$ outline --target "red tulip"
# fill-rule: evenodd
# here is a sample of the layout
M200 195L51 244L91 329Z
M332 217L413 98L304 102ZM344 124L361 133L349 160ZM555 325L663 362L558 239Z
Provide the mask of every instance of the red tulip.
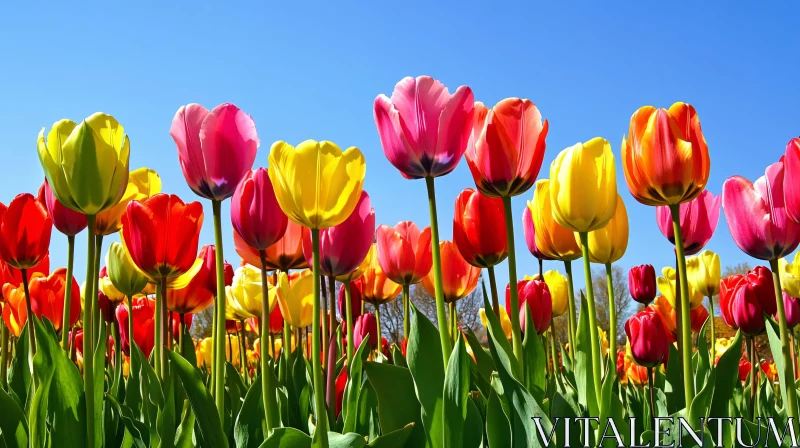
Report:
M181 318L179 313L171 313L171 328L172 336L174 341L180 341L179 337L181 332L180 329ZM183 316L184 320L184 324L188 332L191 328L193 318L193 314L186 314Z
M646 311L642 311L630 318L625 325L625 331L630 343L632 355L637 364L646 367L654 367L667 362L669 354L669 346L668 337L665 333L665 327L657 313Z
M272 270L277 269L284 272L287 272L292 269L303 269L309 267L304 256L302 240L303 228L289 219L285 233L282 238L270 247L266 249L267 263L267 269ZM256 248L248 245L236 231L234 231L234 246L237 253L246 263L259 268L261 267L261 262L259 252Z
M122 219L124 242L132 259L139 269L154 279L177 277L190 269L194 262L198 247L199 235L203 220L203 207L198 201L186 204L176 195L157 194L141 202L133 200L129 203Z
M656 295L656 277L654 267L648 264L632 267L629 271L629 291L634 300L638 302L646 305L653 301Z
M231 207L231 218L234 229L248 245L260 250L264 250L278 241L283 235L286 230L288 219L278 204L267 170L259 167L256 171L249 171L236 188L232 198Z
M346 275L357 269L366 257L374 240L375 230L375 212L371 205L370 198L366 191L363 190L354 210L346 220L337 226L319 230L320 268L321 273L326 276L335 276ZM307 264L312 265L312 250L311 231L303 227L303 251Z
M73 236L81 232L88 225L87 216L66 207L57 200L51 189L46 179L39 190L37 198L40 203L44 204L57 230L63 234L69 236Z
M784 185L786 186L784 194L786 213L793 221L800 223L800 138L793 138L787 144L784 157L785 173Z
M496 104L493 108L489 109L480 102L475 103L475 112L472 135L465 156L477 188L484 194L491 197L516 196L528 190L534 183L541 167L546 146L545 141L548 131L548 121L543 120L538 109L531 100L516 98L507 98Z
M702 328L706 321L710 317L708 311L705 306L700 305L690 310L690 326L692 333L698 333Z
M241 322L232 320L226 320L226 333L229 334L234 335L238 335L241 330L242 330L242 326Z
M205 272L205 288L215 296L217 292L216 279L216 264L215 245L204 245L201 249L198 258L203 259L203 266L202 271ZM232 284L234 273L234 269L229 263L225 262L224 265L224 276L225 286L229 286Z
M366 313L355 319L354 332L354 345L356 348L360 346L363 339L368 335L367 347L371 350L377 348L377 322L374 315L370 313Z
M740 358L739 366L738 371L738 375L741 382L746 381L748 376L752 370L752 363L744 358Z
M784 305L786 316L787 324L790 329L794 328L800 321L800 299L794 298L783 291L783 297Z
M347 372L347 368L342 368L335 382L336 400L336 416L338 417L342 409L343 397L345 389L348 379Z
M406 357L407 350L408 340L407 338L404 338L400 345L401 352L404 357Z
M109 299L109 297L100 290L98 288L98 294L96 307L95 309L103 319L104 322L109 323L114 322L114 319L117 305ZM72 308L71 311L72 314Z
M131 299L133 311L133 340L143 353L148 358L154 346L154 328L155 300L143 296L141 297L135 297ZM130 336L128 333L128 323L129 311L126 304L122 304L116 308L116 317L119 324L122 349L125 354L130 356L130 345L129 347Z
M536 243L536 230L529 207L526 206L523 212L522 221L523 219L523 231L527 247L532 255L539 260L552 260L554 259L544 254L538 247Z
M179 289L175 289L167 287L165 296L166 298L166 306L169 311L179 314L189 314L201 312L210 306L214 301L214 290L209 289L209 286L215 286L214 278L216 273L215 270L215 264L212 259L211 269L213 269L209 272L208 264L204 264L196 275L191 279L187 285ZM215 256L213 250L209 250L211 257Z
M707 190L703 190L695 199L680 204L680 225L685 255L693 255L701 251L711 238L717 226L720 210L721 196L715 196ZM659 228L664 236L674 245L675 241L671 212L668 206L658 206L656 210L656 220Z
M508 253L505 227L503 223L505 219L503 201L499 198L490 198L471 188L467 188L456 198L453 225L453 240L464 259L473 266L485 268L496 265L505 259Z
M4 285L8 283L16 287L20 286L22 283L21 271L9 265L0 258L0 285ZM39 264L27 270L28 277L31 278L37 273L47 276L49 275L49 269L50 265L49 252Z
M526 328L526 313L523 306L527 304L530 309L534 327L539 335L543 334L549 327L552 313L552 302L549 289L545 282L538 280L522 280L517 282L519 294L519 317L521 330L524 332ZM510 285L507 285L506 292L506 310L510 309Z
M45 207L30 194L24 193L16 196L7 207L0 202L0 257L11 266L20 269L27 269L38 265L48 254L52 225L52 221Z
M625 366L625 354L623 350L617 351L616 364L616 370L618 378L622 381L626 381L627 377Z
M379 263L381 268L389 279L401 285L409 285L418 283L429 273L432 265L431 228L426 227L420 231L417 225L410 221L401 221L393 227L382 225L378 227L376 243Z
M270 333L275 334L279 334L282 332L284 323L282 314L280 310L280 306L275 306L270 314L269 319L269 329Z
M361 314L362 294L357 282L352 282L350 285L350 289L351 311L353 319L357 319ZM346 309L345 286L343 283L338 290L337 299L337 309L342 322L346 324Z
M727 325L734 329L741 329L746 335L753 336L763 333L765 329L764 313L771 316L777 314L777 305L774 293L774 287L770 269L762 266L758 266L744 275L733 275L722 280L720 290L720 307L723 319Z
M393 363L392 358L389 348L388 340L384 337L382 337L381 340L381 354L382 354L387 358L389 363Z

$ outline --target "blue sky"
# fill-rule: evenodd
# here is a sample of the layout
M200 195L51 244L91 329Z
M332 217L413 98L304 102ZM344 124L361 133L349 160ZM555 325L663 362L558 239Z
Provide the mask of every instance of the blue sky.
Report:
M726 2L502 2L408 2L309 2L151 2L135 6L112 2L80 2L80 6L18 2L3 6L0 16L0 96L6 111L0 121L2 168L0 200L7 203L19 192L35 192L44 177L36 154L36 133L62 118L81 119L98 110L115 115L131 137L131 168L147 166L160 172L164 191L197 201L184 182L168 127L175 112L183 103L198 102L210 108L222 102L233 102L254 117L262 144L255 166L266 166L270 144L280 139L294 144L309 138L360 147L367 159L366 187L372 198L379 224L410 220L426 226L429 221L424 181L405 181L383 156L372 115L372 101L379 93L389 93L403 76L432 75L453 90L460 85L470 85L477 99L491 105L508 96L528 97L535 102L550 125L542 177L547 177L550 162L562 148L599 135L611 141L617 161L618 185L629 211L631 228L629 249L619 264L625 268L648 262L658 267L673 263L672 247L656 228L653 208L637 203L628 193L619 161L619 146L632 112L644 104L666 107L679 100L696 106L711 153L710 191L720 195L723 180L737 173L753 180L782 155L787 140L800 134L800 92L796 64L800 38L795 25L800 9L795 2L764 6L748 2L736 7ZM474 185L465 161L451 174L437 180L441 235L450 238L454 198L463 189ZM723 265L755 261L736 249L722 215L716 234L707 247L721 254ZM521 226L521 211L532 195L532 191L513 199L520 276L536 271L536 263L525 247ZM53 267L66 264L66 238L54 231L52 243ZM81 283L85 272L85 234L79 236L75 273ZM226 203L224 225L226 259L236 264ZM210 204L205 200L206 220L200 243L213 243ZM507 283L506 263L498 268L499 283ZM577 285L582 285L582 268L576 267Z

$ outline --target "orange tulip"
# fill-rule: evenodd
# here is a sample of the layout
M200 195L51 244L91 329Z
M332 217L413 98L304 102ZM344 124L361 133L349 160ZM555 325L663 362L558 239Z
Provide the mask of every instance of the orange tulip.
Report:
M372 255L370 258L370 263L365 270L362 276L354 281L354 285L360 290L362 298L366 302L378 305L395 299L401 291L402 286L389 279L381 267L377 256L375 256L376 246L373 242L371 249Z
M651 106L644 106L635 112L630 121L629 133L622 143L622 158L625 177L631 194L641 203L652 206L675 205L692 200L703 191L708 181L710 166L708 147L702 133L699 118L693 106L685 103L677 102L668 109L657 109Z
M5 325L14 336L19 337L24 327L27 320L27 313L24 289L20 286L16 287L12 284L6 283L2 289L4 301L2 305L2 314Z
M440 244L442 271L442 277L443 291L445 302L454 302L467 296L476 288L478 281L480 277L481 269L471 265L464 259L452 241L442 241ZM435 293L433 275L433 270L422 281L423 286L428 294L433 297Z
M59 268L48 277L37 274L30 281L29 291L31 298L31 310L37 317L50 319L56 331L62 330L63 310L67 280L72 282L69 301L70 311L70 321L67 327L71 328L77 321L81 311L80 288L74 277L68 280L66 276L66 268Z
M285 232L280 240L266 249L266 265L268 270L272 270L277 269L287 273L290 269L304 269L308 267L303 251L302 238L302 227L289 219ZM248 244L234 230L234 246L237 253L243 260L246 263L256 267L261 268L261 264L259 251Z

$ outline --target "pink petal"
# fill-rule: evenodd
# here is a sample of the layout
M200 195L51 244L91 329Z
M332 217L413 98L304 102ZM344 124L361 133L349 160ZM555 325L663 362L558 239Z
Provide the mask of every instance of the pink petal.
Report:
M766 260L773 258L773 241L770 229L770 219L768 205L763 196L766 182L762 176L754 185L744 177L734 176L726 180L723 186L722 202L727 223L734 241L741 250L753 257Z
M203 120L200 131L203 155L205 161L207 178L214 199L222 200L232 196L237 184L249 171L254 163L259 141L256 130L255 124L251 117L232 104L226 103L216 107Z
M442 112L450 99L450 95L446 87L436 80L428 76L422 76L415 78L407 77L398 82L392 94L391 101L399 114L405 127L405 134L411 146L418 149L418 153L432 155L437 147L440 119Z
M399 113L389 98L384 95L379 95L374 102L374 118L385 155L392 165L398 169L405 178L410 179L423 178L426 174L421 165L419 156L409 143L403 130Z
M186 181L191 189L198 195L209 198L210 193L206 180L206 165L201 147L200 132L202 123L210 112L200 104L189 104L179 108L173 119L170 130L170 134L176 143L180 164Z

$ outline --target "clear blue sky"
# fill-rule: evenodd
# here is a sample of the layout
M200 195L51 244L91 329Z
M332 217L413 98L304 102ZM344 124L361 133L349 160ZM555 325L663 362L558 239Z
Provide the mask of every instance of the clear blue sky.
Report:
M0 200L6 203L18 192L35 192L44 177L36 154L36 133L61 118L81 119L98 110L114 114L131 137L131 168L147 166L160 172L164 191L197 201L184 182L168 127L175 112L183 103L198 102L210 108L222 102L233 102L254 117L262 144L255 166L266 166L270 144L277 139L295 143L311 138L361 148L368 162L366 187L374 202L378 224L410 219L425 226L429 221L424 182L404 180L383 156L372 115L372 101L379 93L391 93L395 83L406 75L433 75L453 90L460 85L471 85L477 99L490 105L508 96L532 98L551 125L541 177L547 177L550 162L562 148L599 135L611 141L618 161L618 185L630 213L631 233L628 251L619 264L626 268L648 262L658 267L673 263L672 249L655 226L654 209L637 203L628 193L619 161L619 147L632 113L644 104L666 107L678 100L696 105L711 152L712 167L708 190L720 195L723 180L736 173L754 179L782 155L787 140L800 134L800 89L796 63L800 40L796 20L800 13L797 2L765 6L750 2L735 6L726 2L494 2L405 2L344 2L309 4L286 2L150 2L136 7L113 2L54 3L14 2L3 6L0 15L0 98L6 111L0 121L2 165ZM463 189L474 184L463 160L454 173L437 180L441 234L450 238L454 198ZM724 265L755 261L735 248L723 216L708 248L720 253ZM521 212L532 191L513 199L520 275L533 273L537 267L522 238ZM53 267L65 265L65 237L54 231L52 245ZM76 275L82 283L85 270L85 234L79 236ZM225 258L238 264L232 244L230 220L224 219ZM200 242L213 242L210 204L205 200L206 222ZM505 263L498 268L501 283L508 281ZM577 269L578 286L582 285L582 269Z

